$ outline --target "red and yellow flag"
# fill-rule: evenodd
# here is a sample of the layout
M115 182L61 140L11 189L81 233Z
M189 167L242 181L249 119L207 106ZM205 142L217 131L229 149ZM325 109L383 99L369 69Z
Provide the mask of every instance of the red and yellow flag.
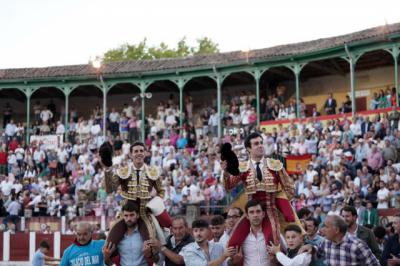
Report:
M305 155L287 155L286 158L286 169L289 175L290 174L298 174L303 173L306 169L311 159L311 154L307 154Z

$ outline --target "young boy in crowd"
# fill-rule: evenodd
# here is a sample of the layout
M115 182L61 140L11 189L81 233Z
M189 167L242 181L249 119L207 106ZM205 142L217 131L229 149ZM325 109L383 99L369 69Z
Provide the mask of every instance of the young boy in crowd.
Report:
M292 224L286 227L284 231L287 248L287 255L280 251L280 246L275 246L271 244L271 245L266 248L271 255L275 255L279 263L284 266L288 266L303 265L305 266L310 264L312 258L311 254L307 252L303 252L299 253L300 248L303 246L303 237L301 228L298 225Z
M44 240L40 242L39 248L35 253L34 258L33 256L32 266L44 266L45 264L45 262L52 261L59 261L61 260L56 258L50 257L45 255L50 251L50 246L48 242Z

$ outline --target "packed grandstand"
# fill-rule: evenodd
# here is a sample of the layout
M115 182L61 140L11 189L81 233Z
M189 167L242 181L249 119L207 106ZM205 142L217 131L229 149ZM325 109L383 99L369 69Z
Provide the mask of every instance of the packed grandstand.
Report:
M371 227L386 225L391 230L389 221L382 214L388 209L400 207L400 116L396 88L391 81L386 81L373 89L359 92L359 98L366 96L365 103L359 101L357 106L365 106L356 110L351 97L346 93L325 90L316 96L319 102L292 96L294 91L287 83L272 85L257 99L255 89L246 90L247 73L236 77L241 87L235 88L234 79L229 80L229 85L234 87L234 93L226 93L219 107L216 96L206 97L209 104L201 104L189 92L180 100L172 94L159 102L146 105L147 113L142 122L142 105L138 99L111 101L107 109L105 125L101 103L87 109L81 98L78 105L65 112L65 108L58 105L61 100L36 97L32 102L32 110L29 123L15 102L19 96L15 94L3 94L3 127L0 142L0 216L4 218L1 230L14 233L19 231L49 233L60 231L64 234L74 234L74 221L85 219L96 223L98 232L108 230L109 221L113 220L121 209L122 198L116 193L107 195L104 185L104 171L100 163L99 148L105 140L112 144L114 153L113 162L116 166L130 159L130 145L145 136L144 142L147 148L145 162L158 168L165 191L164 202L171 216L186 215L194 207L203 215L223 214L228 206L239 200L243 189L239 186L232 191L225 191L223 182L219 148L222 143L229 142L240 160L247 160L249 156L242 141L251 132L257 131L262 134L266 157L280 158L284 162L295 184L295 200L291 203L300 216L308 209L321 223L327 214L339 214L342 206L351 205L357 208L359 224ZM371 61L363 62L364 68L369 64L377 74L382 67ZM288 76L280 70L275 72L282 77ZM127 90L122 85L119 97ZM319 71L328 69L325 64ZM102 130L106 124L106 136ZM338 72L345 70L337 66ZM199 84L208 83L203 80Z

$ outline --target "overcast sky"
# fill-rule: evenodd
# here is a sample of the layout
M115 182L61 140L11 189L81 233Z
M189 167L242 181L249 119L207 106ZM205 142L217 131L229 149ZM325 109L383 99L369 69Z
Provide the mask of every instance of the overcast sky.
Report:
M340 0L331 1L325 0L276 0L231 0L227 1L217 0L146 0L142 1L134 0L2 0L0 7L0 68L38 67L87 63L90 59L124 43L137 43L146 37L151 46L163 41L172 46L185 35L190 45L194 45L196 38L208 36L218 43L221 51L246 50L340 35L388 23L400 22L400 1L381 0L377 1L366 0L362 1Z

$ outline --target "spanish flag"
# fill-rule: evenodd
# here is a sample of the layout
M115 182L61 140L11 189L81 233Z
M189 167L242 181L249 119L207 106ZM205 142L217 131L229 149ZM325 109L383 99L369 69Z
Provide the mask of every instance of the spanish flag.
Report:
M306 169L308 165L311 160L311 154L306 154L304 155L287 155L285 159L286 163L286 169L289 175L290 174L298 174L303 173Z

